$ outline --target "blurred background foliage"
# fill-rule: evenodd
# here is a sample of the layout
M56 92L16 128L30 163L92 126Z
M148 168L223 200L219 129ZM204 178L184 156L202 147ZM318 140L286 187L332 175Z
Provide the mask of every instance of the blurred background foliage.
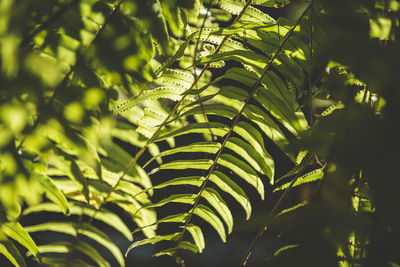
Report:
M145 169L145 163L165 150L203 140L222 143L212 123L228 121L221 110L208 113L206 102L217 94L229 106L239 105L245 98L225 94L219 87L232 85L245 91L235 93L245 95L251 92L250 86L238 86L239 78L226 74L241 65L246 69L260 76L264 63L252 66L249 60L257 61L261 53L271 59L289 28L299 20L291 45L279 59L285 64L294 58L300 67L299 75L290 78L281 64L273 65L272 70L283 80L299 123L294 131L273 113L265 112L271 119L277 133L285 137L281 144L260 130L264 122L258 124L254 118L248 117L262 137L275 163L271 174L257 172L265 187L265 204L260 203L255 190L249 193L254 215L249 222L239 218L231 242L241 243L232 255L211 251L213 244L205 245L205 256L187 255L189 266L216 265L223 258L225 263L238 265L258 228L267 227L247 265L256 266L400 266L400 214L397 207L400 182L397 168L400 145L398 120L400 97L398 82L400 55L400 2L395 0L371 0L253 1L240 22L235 22L246 1L176 0L74 0L40 1L0 0L0 251L4 265L27 266L117 266L142 263L133 251L128 259L123 256L134 239L132 232L140 227L142 240L161 236L156 230L162 216L176 213L175 208L156 211L158 202L176 192L174 188L155 195L161 183L179 175L179 166L166 167L161 156L154 158L152 169ZM252 30L275 24L279 26L256 38L279 41L263 52L252 37ZM186 109L200 105L197 111L180 110L172 123L162 124L184 91L188 95ZM232 48L238 43L253 53L236 53L226 50L215 53L224 36L232 37ZM182 136L171 133L194 123L207 123L210 130ZM170 259L150 259L151 252L142 250L156 267L174 262ZM134 165L127 168L142 147L149 148ZM155 142L150 138L158 128L163 138ZM240 207L232 201L226 200L234 215ZM197 243L188 249L199 253L203 249ZM293 188L292 192L280 204L278 198ZM163 166L171 171L159 175L157 167ZM212 236L211 228L199 222L200 227ZM201 67L209 63L210 68L201 73ZM249 148L239 139L237 147ZM182 154L173 159L185 159Z

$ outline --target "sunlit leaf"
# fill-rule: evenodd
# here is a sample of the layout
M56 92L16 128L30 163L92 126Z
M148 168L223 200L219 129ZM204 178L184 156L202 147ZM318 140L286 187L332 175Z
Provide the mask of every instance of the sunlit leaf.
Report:
M0 244L0 253L4 255L14 266L20 267L24 267L27 265L26 264L23 258L18 250L13 243L9 240L2 240L2 241Z
M218 171L214 171L210 176L210 180L214 183L222 190L228 193L229 194L242 206L246 213L246 217L247 221L250 217L251 213L251 207L250 202L247 196L241 187L239 186L229 178L223 173Z
M109 238L108 236L94 227L86 224L81 226L83 226L78 232L94 240L101 245L108 249L112 255L116 258L120 266L125 266L125 262L120 250ZM51 223L46 223L29 226L26 227L27 232L31 232L50 231L68 234L68 235L75 236L77 227L75 224L66 222L49 222Z
M45 191L47 197L61 208L64 214L67 215L69 214L69 210L68 203L63 193L58 189L56 185L52 180L51 178L45 175L40 174L36 174L36 177L38 177Z
M205 247L205 243L203 233L200 227L197 226L192 224L190 224L186 226L186 228L191 235L200 253Z
M223 219L226 224L228 229L227 233L230 234L232 230L233 226L233 218L231 212L228 207L226 203L217 191L209 187L206 187L202 193L202 197L206 199L210 205L214 208Z
M19 243L31 252L38 261L40 261L41 255L40 257L39 251L35 243L32 239L28 233L19 223L15 222L9 222L1 225L1 229L5 234Z
M264 200L264 186L262 181L254 170L248 165L244 162L238 159L231 155L227 154L224 154L219 158L218 163L230 169L255 188L259 194L262 200L263 198Z
M161 236L163 235L161 235L154 237L137 241L131 244L128 248L125 254L126 257L130 251L136 247L141 246L147 244L153 244L157 243L161 241L172 241L170 240L176 241L179 237L180 233L175 233L173 234Z
M95 211L96 213L96 220L99 220L106 224L107 224L114 228L123 234L128 240L132 240L132 235L130 230L120 218L115 214L105 209L104 208L96 212L93 207L89 207L85 205L81 206L70 201L70 213L76 215L85 214L83 215L92 216ZM52 203L43 203L38 205L27 208L23 213L25 215L32 213L41 212L43 211L48 212L61 212L60 208L56 205Z
M224 243L226 242L226 234L224 226L220 219L218 217L211 209L204 205L200 204L195 208L193 213L197 215L210 224L217 232Z

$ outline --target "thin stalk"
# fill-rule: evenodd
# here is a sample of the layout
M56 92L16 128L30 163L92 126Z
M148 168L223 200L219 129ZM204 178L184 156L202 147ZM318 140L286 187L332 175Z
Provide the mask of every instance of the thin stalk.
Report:
M304 171L305 169L311 161L313 157L310 157L307 162L304 166L296 175L293 179L288 188L283 193L280 198L274 206L272 210L269 214L263 227L261 228L248 249L242 261L241 266L245 266L257 242L262 236L264 232L268 229L268 226L271 220L283 202L286 198L294 184ZM278 49L273 58L274 59L282 48L288 39L295 28L299 23L309 9L312 8L312 1L308 6L303 12L295 24L287 34L281 45ZM265 68L269 67L269 63ZM265 75L266 71L262 74Z
M239 121L245 109L257 90L257 89L261 84L261 82L264 77L274 61L283 48L289 38L309 7L302 14L299 19L296 23L289 31L286 35L283 41L273 56L268 62L259 78L254 82L250 89L250 93L246 99L243 106L236 116L229 130L225 136L222 144L220 149L217 153L215 158L201 187L193 205L193 207L189 213L184 225L183 229L177 242L177 248L179 247L179 243L182 242L185 233L187 229L187 226L190 222L194 212L200 200L202 194L210 177L217 165L218 161L221 156L226 144L233 132L235 127ZM176 257L177 250L175 250L174 255Z
M311 0L310 5L310 16L309 20L310 20L309 47L310 60L309 61L309 71L308 80L309 86L308 90L309 96L309 120L310 128L313 124L313 110L312 95L313 97L312 88L312 76L313 56L313 0Z
M291 182L288 188L286 189L277 202L274 206L270 213L269 213L263 226L259 231L248 249L242 261L241 267L242 266L246 266L248 260L257 242L268 228L270 222L276 214L281 205L288 195L292 188L294 184L302 174L308 165L312 160L312 157L309 157L309 158L304 166L296 175Z
M198 39L196 41L194 50L193 61L193 75L195 80L197 79L196 68L196 61L200 39L199 37ZM210 3L206 11L206 13L201 25L199 33L199 36L200 38L205 26L206 21L208 17L208 15L212 6L212 2L210 0ZM207 115L205 113L204 107L202 102L200 101L199 100L200 109L201 107L202 114L205 120L208 124L208 126L212 139L214 139L214 135L209 123ZM197 90L196 92L196 99L198 100L201 98ZM196 84L196 87L198 91L198 86L197 86ZM220 2L219 0L218 3Z

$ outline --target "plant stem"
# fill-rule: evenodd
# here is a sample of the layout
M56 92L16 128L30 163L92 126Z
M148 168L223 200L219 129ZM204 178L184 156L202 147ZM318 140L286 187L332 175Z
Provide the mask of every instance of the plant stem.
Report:
M301 175L312 159L311 156L307 161L307 162L304 166L296 175L288 187L281 196L280 198L274 206L272 210L269 214L263 227L261 228L251 244L242 261L242 266L245 266L257 242L261 237L265 231L266 231L271 220L280 206L287 196L294 184ZM286 35L281 45L278 49L274 56L266 67L266 69L272 64L272 62L283 47L295 28L299 23L306 13L312 6L312 1L308 6L303 12L295 24L291 29ZM261 81L262 77L266 74L266 70L265 70L259 81ZM255 93L255 88L254 91Z
M309 19L310 23L310 27L309 32L310 30L309 37L309 52L310 56L309 65L309 76L308 74L309 90L309 124L311 128L313 124L313 110L312 95L313 97L312 88L312 76L313 56L313 0L311 0L310 5L310 15Z
M281 205L284 200L285 200L293 186L297 180L308 166L308 165L312 160L312 156L310 156L307 161L303 168L298 172L291 182L288 188L286 189L277 202L274 206L270 213L269 213L263 226L259 231L248 249L242 261L241 267L242 266L246 266L246 265L251 254L257 242L268 228L270 222L277 212Z
M209 12L212 6L212 2L211 1L206 11L206 13L199 31L199 37L196 41L194 50L193 61L193 75L195 80L197 79L196 68L196 61L198 49L199 44L201 35L205 25L205 23L208 17ZM212 139L214 139L214 135L209 123L207 115L205 113L204 107L202 102L200 100L199 102L203 117L208 124L208 126ZM196 92L196 99L199 100L200 98L200 96L198 92ZM221 1L220 0L217 2L219 3Z

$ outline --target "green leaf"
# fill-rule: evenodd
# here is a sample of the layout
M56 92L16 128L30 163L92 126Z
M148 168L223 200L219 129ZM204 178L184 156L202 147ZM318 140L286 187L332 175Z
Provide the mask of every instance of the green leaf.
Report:
M183 146L168 150L162 152L155 156L144 165L143 167L145 167L154 160L164 156L171 155L176 153L189 152L202 152L214 154L219 150L221 146L219 143L211 142L198 142L185 146Z
M305 157L310 156L307 151L305 151L306 153L305 155L300 151L297 157L296 161L302 160L294 167L284 175L278 179L277 179L276 183L280 182L283 179L296 174L304 168L308 163L308 160L300 159L304 156Z
M162 169L185 170L183 169L195 169L206 170L210 168L213 163L213 161L212 160L204 159L195 159L193 160L178 160L171 162L162 164L159 168Z
M340 101L339 102L335 104L330 106L321 113L321 116L327 116L334 112L334 111L339 109L343 109L345 108L344 104Z
M71 259L63 257L64 258L45 257L43 257L42 262L44 264L51 266L60 266L79 267L93 267L93 265L89 264L82 260L77 258Z
M226 203L217 191L209 187L206 187L203 191L201 195L202 197L206 199L209 204L216 210L223 219L226 224L228 229L227 233L229 234L232 232L233 226L233 218L230 210L227 204Z
M197 195L195 194L173 194L166 198L159 201L159 202L146 206L145 208L149 208L160 207L170 203L179 203L190 204L190 205L194 204L194 199L195 199Z
M194 78L192 74L187 72L181 71L177 69L168 69L168 68L163 71L161 77L154 81L159 85L165 87L178 87L184 89L189 89L192 84L194 80Z
M228 106L224 104L204 104L200 106L195 106L195 107L184 112L179 116L183 117L193 115L201 114L206 113L204 114L209 114L226 117L231 119L237 115L238 111L233 107Z
M178 88L168 87L159 87L154 89L150 90L143 91L141 94L130 100L124 102L120 104L113 109L113 114L118 114L127 110L147 100L153 100L157 99L164 98L170 99L176 101L180 99L181 98L180 94L184 91Z
M284 252L291 249L299 247L299 245L297 244L293 244L291 245L287 245L280 248L275 252L273 256L275 256L273 257L277 256L283 252Z
M299 177L293 185L292 187L295 187L303 184L306 183L314 182L315 181L320 180L323 178L324 174L323 168L321 168L312 171ZM283 185L276 188L275 188L273 192L283 190L287 188L288 188L291 183L292 182L288 182Z
M74 159L70 156L65 154L66 153L60 152L64 154L64 157L53 155L50 159L49 163L62 172L62 173L78 183L81 187L81 190L87 202L89 202L89 194L88 185L87 181L82 172L80 168Z
M286 86L278 76L272 72L267 72L262 81L263 87L259 87L256 92L254 98L259 103L278 120L291 132L296 136L300 132L308 129L308 125L303 113L298 108L298 106L292 96L289 94ZM256 74L242 68L230 68L224 75L225 78L237 81L248 86L252 86L258 78Z
M201 186L205 179L205 177L201 176L192 176L188 177L180 177L169 180L159 185L154 186L153 188L158 189L173 185L193 185L198 187Z
M293 211L305 206L309 204L307 203L309 202L305 201L303 202L302 202L293 206L293 207L288 208L283 210L276 215L276 217Z
M83 241L79 241L76 245L76 249L89 257L101 267L109 267L111 266L109 262L105 260L101 254L92 246Z
M12 241L5 239L7 240L2 240L0 243L0 253L4 255L14 266L21 267L26 267L26 264L23 258L18 250L15 246Z
M70 250L70 243L64 242L57 242L46 245L43 245L39 246L40 253L65 253L65 254L69 252Z
M265 174L264 170L261 166L264 162L260 154L249 144L240 139L232 136L226 144L226 147L230 149L247 161L255 170L263 174Z
M292 154L288 154L289 146L289 142L279 127L271 118L268 114L261 109L254 105L247 105L243 113L243 115L257 125L264 134L273 141L276 145L280 147L283 152L286 152L291 159L293 156Z
M275 0L253 0L251 4L258 5L269 7L275 7L276 5Z
M172 256L173 256L177 249L176 247L172 247L174 248L169 248L161 251L153 255L153 257L157 257L165 255Z
M309 152L305 150L301 151L300 150L296 158L296 164L298 165L302 163L304 158L308 155Z
M144 227L139 227L132 232L132 234L136 234L135 233L143 230L146 228L150 227L155 226L161 223L172 223L170 222L177 223L185 223L186 220L188 216L188 213L178 213L180 214L176 214L165 216L167 217L162 218L155 222L151 224L143 226ZM154 236L153 234L152 238Z
M125 258L127 256L130 251L136 247L141 246L147 244L153 244L157 243L161 241L177 241L181 233L173 233L175 234L165 235L160 235L150 238L145 239L132 243L128 248L125 254Z
M84 224L80 229L79 227L79 232L103 246L108 249L112 255L116 258L120 266L125 266L125 261L121 252L119 248L110 240L108 236L96 228L88 224ZM28 232L51 231L68 234L68 235L75 236L76 234L77 225L73 223L69 222L51 222L47 223L39 224L37 225L27 226L26 229Z
M181 241L180 243L179 241L178 248L181 249L189 250L195 253L199 253L200 251L197 245L191 243L186 241Z
M256 189L262 199L264 199L264 187L263 183L254 170L248 165L244 162L238 159L231 155L227 154L222 154L222 155L218 160L218 164L222 164L221 165L230 169L252 186Z
M192 123L179 129L173 131L156 138L156 142L164 140L168 138L192 133L209 134L210 132L210 127L212 130L214 135L219 136L223 136L228 132L229 128L225 125L221 123L215 122L208 122L206 123Z
M274 67L282 74L298 88L301 88L302 84L304 80L305 76L304 70L302 68L294 59L290 57L285 54L280 53L274 61Z
M76 243L76 249L89 257L100 266L103 267L109 267L111 266L96 249L92 246L82 241L80 241ZM56 242L51 244L43 245L39 246L39 249L40 253L69 253L70 249L71 243L65 242Z
M194 209L193 213L197 215L210 224L217 232L224 243L226 242L226 235L224 226L220 219L218 217L210 208L204 205L200 204L194 208Z
M264 69L268 61L268 58L262 55L254 53L255 52L244 50L231 50L233 51L222 52L208 56L202 59L202 63L214 62L222 60L226 61L227 60L234 60L248 66L255 67L260 69Z
M205 177L201 176L191 176L187 177L180 177L172 179L160 184L147 189L141 191L134 195L132 196L136 198L137 198L137 196L142 194L146 192L147 190L152 189L161 189L169 186L176 185L183 185L187 186L188 185L192 185L198 187L202 185L202 184L205 179Z
M166 20L162 12L162 8L158 0L151 0L147 2L142 4L137 2L138 10L138 15L141 20L146 21L150 24L148 26L153 38L160 46L161 53L165 56L170 54L169 36L167 27Z
M38 261L40 262L40 257L39 251L35 243L30 236L26 230L17 222L8 222L1 225L1 229L5 234L19 243L31 252Z
M273 184L274 178L275 167L274 162L271 156L265 149L263 138L260 132L255 129L252 125L246 122L241 121L236 124L234 131L238 134L252 146L259 154L258 158L261 162L262 169L265 174L270 178L270 183Z
M100 209L102 210L97 211L95 219L101 221L106 224L107 224L121 233L129 240L132 241L132 235L130 230L120 218L114 213L109 211L104 208ZM56 205L52 203L41 203L41 204L34 206L28 208L24 210L23 215L25 215L36 212L44 212L42 211L51 212L61 212L60 208ZM87 216L92 216L96 212L94 208L83 203L77 204L73 202L70 202L70 210L71 214L76 215L83 214Z
M241 187L239 186L229 178L223 173L218 171L213 171L213 173L211 174L209 179L214 183L222 190L226 192L232 196L243 208L245 211L246 215L246 219L247 221L250 217L252 208L251 207L250 202L247 196Z
M52 201L59 206L64 214L67 215L69 214L69 210L68 203L64 195L58 188L51 178L48 176L39 173L35 173L35 178L36 176L39 180L42 186L45 191L46 196Z
M188 224L186 227L186 228L191 235L200 253L201 253L205 246L204 236L202 231L200 227L192 224Z
M120 176L131 161L132 160L132 156L119 146L114 144L109 146L106 152L107 159L102 159L103 169L109 170L108 174L110 174L109 178L113 178L114 183L118 180ZM153 185L149 176L145 170L136 163L128 172L124 179L141 185L145 188L149 188ZM149 195L152 195L152 190L149 190Z
M249 6L241 18L241 21L249 21L263 23L275 23L275 20L255 7ZM224 0L219 2L220 7L225 10L235 15L239 15L245 5L245 1L239 0Z

